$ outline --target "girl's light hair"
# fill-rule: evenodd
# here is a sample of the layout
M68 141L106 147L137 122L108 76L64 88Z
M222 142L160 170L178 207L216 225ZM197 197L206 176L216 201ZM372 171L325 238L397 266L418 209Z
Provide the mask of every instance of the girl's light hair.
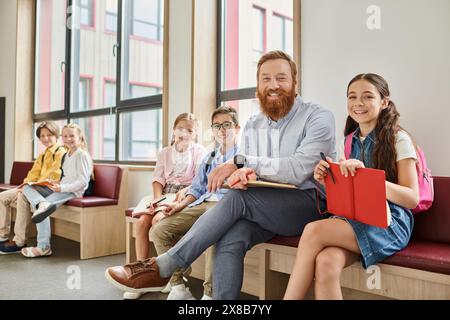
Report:
M80 139L80 146L83 150L87 151L87 143L86 138L84 132L80 127L79 125L72 123L68 123L70 124L66 124L62 129L62 133L66 128L71 129L75 129Z
M197 131L199 124L198 120L193 113L182 113L175 119L173 127L173 130L175 130L176 126L182 121L184 120L191 121L193 122L195 130ZM175 142L175 137L173 133L170 145L173 145ZM195 141L197 144L198 140L198 134L196 134Z

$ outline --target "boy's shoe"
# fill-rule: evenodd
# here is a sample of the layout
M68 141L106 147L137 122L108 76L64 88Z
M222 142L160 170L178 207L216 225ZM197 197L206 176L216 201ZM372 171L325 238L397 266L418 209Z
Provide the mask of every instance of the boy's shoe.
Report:
M0 243L0 254L11 254L18 253L26 246L24 245L18 245L13 241L8 241L6 242Z
M146 293L129 292L127 291L123 293L123 299L128 300L134 300L138 299Z
M196 300L193 296L189 289L184 284L180 284L180 285L173 286L167 298L167 300Z
M45 219L56 210L56 205L50 203L46 201L39 203L38 208L34 213L31 219L36 224L41 222Z
M123 291L140 293L151 292L160 292L166 286L170 279L170 277L164 278L160 276L159 268L156 262L156 258L152 258L145 260L132 263L122 266L111 267L105 270L105 278L112 284Z
M32 258L48 256L52 255L52 252L50 247L48 247L44 249L37 247L26 247L21 250L22 255L23 255L28 258Z
M201 299L202 300L213 300L213 298L212 297L205 294L204 294Z
M8 237L0 237L0 244L7 242L9 239Z

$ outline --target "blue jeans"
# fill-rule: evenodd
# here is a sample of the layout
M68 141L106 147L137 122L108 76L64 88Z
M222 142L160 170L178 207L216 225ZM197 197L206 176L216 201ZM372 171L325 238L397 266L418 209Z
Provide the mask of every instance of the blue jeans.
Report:
M216 244L213 279L213 299L238 300L243 280L244 258L247 251L257 244L267 241L276 235L292 236L301 234L307 223L328 217L328 215L319 215L317 208L316 197L314 189L304 190L293 190L266 188L250 188L246 191L231 190L218 202L214 208L210 209L199 218L185 236L172 248L168 251L168 255L174 260L179 267L187 268L204 251L212 245ZM324 208L324 201L320 200L320 206Z
M26 185L23 189L23 193L27 199L30 203L31 206L35 211L38 207L39 203L46 201L59 207L67 201L76 197L74 193L62 192L54 192L50 189L46 187L38 186L32 186ZM46 219L36 225L38 233L37 236L37 246L42 249L50 247L51 231L50 217L47 217Z

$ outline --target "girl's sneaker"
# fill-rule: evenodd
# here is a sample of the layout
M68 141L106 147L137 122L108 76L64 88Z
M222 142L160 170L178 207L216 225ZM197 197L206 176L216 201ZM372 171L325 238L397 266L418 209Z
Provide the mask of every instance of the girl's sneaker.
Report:
M195 300L195 299L189 289L184 284L180 284L180 285L173 286L167 298L167 300Z
M52 252L50 247L48 247L44 249L37 247L26 247L21 250L22 255L23 255L28 258L32 258L48 256L52 255Z

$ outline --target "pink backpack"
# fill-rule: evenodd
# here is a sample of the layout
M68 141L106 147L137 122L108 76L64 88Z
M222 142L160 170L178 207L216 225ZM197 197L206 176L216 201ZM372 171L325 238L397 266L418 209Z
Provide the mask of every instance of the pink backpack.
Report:
M427 166L425 156L422 150L419 146L416 146L416 150L418 161L416 164L416 168L418 177L419 191L419 203L416 208L412 209L412 213L416 214L420 212L428 210L431 206L434 199L434 193L433 178L430 170ZM345 141L344 152L346 159L350 159L349 158L351 154L352 140L354 132L345 137Z

